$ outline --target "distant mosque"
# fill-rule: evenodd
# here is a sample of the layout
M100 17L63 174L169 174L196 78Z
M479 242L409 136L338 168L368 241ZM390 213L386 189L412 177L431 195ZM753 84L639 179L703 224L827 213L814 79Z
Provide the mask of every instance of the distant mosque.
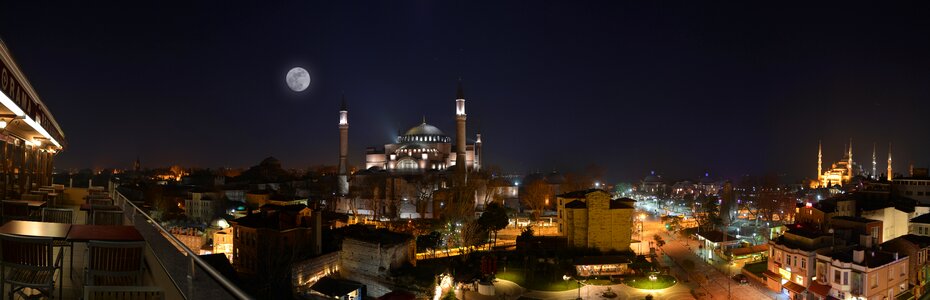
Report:
M456 95L456 115L457 127L456 135L458 139L453 144L453 139L446 135L438 128L427 123L425 116L420 124L409 129L402 135L397 136L395 142L385 144L383 148L369 147L366 151L366 169L376 168L393 172L417 173L429 170L443 170L456 165L463 157L459 157L458 153L464 152L465 165L470 169L481 170L481 134L477 134L471 143L465 139L466 126L465 121L465 97L461 82L459 82ZM464 146L460 150L459 145Z
M823 162L822 145L818 142L818 163L817 170L818 178L814 187L818 187L825 188L839 185L840 186L850 183L854 177L859 176L867 177L873 180L881 180L877 173L877 164L875 147L873 146L871 172L864 172L861 164L858 163L853 160L852 139L844 152L843 159L832 164L829 169L823 170ZM891 181L892 167L891 145L889 144L888 158L886 180Z
M397 136L394 142L385 144L383 148L371 147L366 149L365 170L382 170L392 173L401 173L405 174L420 173L431 170L442 171L457 165L461 161L470 170L480 170L482 165L482 156L481 152L482 144L480 133L476 134L474 140L466 141L466 126L465 97L461 81L458 81L455 105L456 132L455 139L448 136L440 129L427 123L425 116L420 124L409 129L401 135ZM347 159L348 143L347 139L348 121L348 112L344 98L339 121L340 136L339 189L340 194L345 195L348 191L348 166Z

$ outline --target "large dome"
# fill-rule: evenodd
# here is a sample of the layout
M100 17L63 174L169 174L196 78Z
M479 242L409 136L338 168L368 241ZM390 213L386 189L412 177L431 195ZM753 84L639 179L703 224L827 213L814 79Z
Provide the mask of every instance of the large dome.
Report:
M413 127L406 131L405 135L409 136L414 135L445 135L441 130L434 126L426 123L421 123L420 125Z
M398 142L405 142L403 143L414 142L439 143L450 143L452 139L445 135L441 130L434 126L424 122L419 125L411 128L405 132L403 136L399 137Z

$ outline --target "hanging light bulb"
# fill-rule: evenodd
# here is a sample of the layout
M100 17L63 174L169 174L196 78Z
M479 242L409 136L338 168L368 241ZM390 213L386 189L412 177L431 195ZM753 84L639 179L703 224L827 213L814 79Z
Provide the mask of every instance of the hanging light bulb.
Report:
M7 123L6 120L0 119L0 129L5 129L7 127Z

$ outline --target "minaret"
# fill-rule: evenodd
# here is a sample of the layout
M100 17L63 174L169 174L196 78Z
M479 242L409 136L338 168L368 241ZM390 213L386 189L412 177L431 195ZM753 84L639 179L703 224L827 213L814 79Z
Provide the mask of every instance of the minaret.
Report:
M892 171L892 145L893 144L889 143L887 172L886 178L887 176L887 181L891 182L893 178Z
M348 184L347 158L348 146L348 133L347 108L345 96L343 94L339 116L340 147L339 152L338 181L337 180L338 188L338 193L343 196L347 195L349 187Z
M458 83L456 95L456 165L461 173L465 173L467 168L466 155L466 123L465 100L461 79L460 79Z
M474 150L474 166L475 170L480 170L483 162L482 159L483 159L482 154L482 145L481 134L477 132Z
M879 161L875 160L875 143L872 143L872 180L878 180L878 175L875 174L876 170L877 165L878 167L878 162Z
M847 162L847 182L851 182L851 180L853 177L853 163L852 144L852 140L850 137L850 140L847 157L848 161Z
M818 157L817 176L820 187L825 187L825 185L823 181L822 162L822 144L819 140L818 143Z

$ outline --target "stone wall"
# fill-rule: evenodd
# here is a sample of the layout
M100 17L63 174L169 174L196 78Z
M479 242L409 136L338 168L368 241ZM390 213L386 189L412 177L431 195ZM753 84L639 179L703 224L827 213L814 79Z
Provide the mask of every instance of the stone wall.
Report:
M407 263L415 263L415 240L411 239L404 242L388 245L383 245L376 243L357 240L350 238L345 238L342 243L342 249L339 256L339 273L344 278L356 281L366 285L367 297L379 297L395 288L389 276L390 270L398 268Z
M339 263L340 251L325 254L296 263L292 267L292 285L299 292L304 288L308 288L321 278L338 272L339 268Z

